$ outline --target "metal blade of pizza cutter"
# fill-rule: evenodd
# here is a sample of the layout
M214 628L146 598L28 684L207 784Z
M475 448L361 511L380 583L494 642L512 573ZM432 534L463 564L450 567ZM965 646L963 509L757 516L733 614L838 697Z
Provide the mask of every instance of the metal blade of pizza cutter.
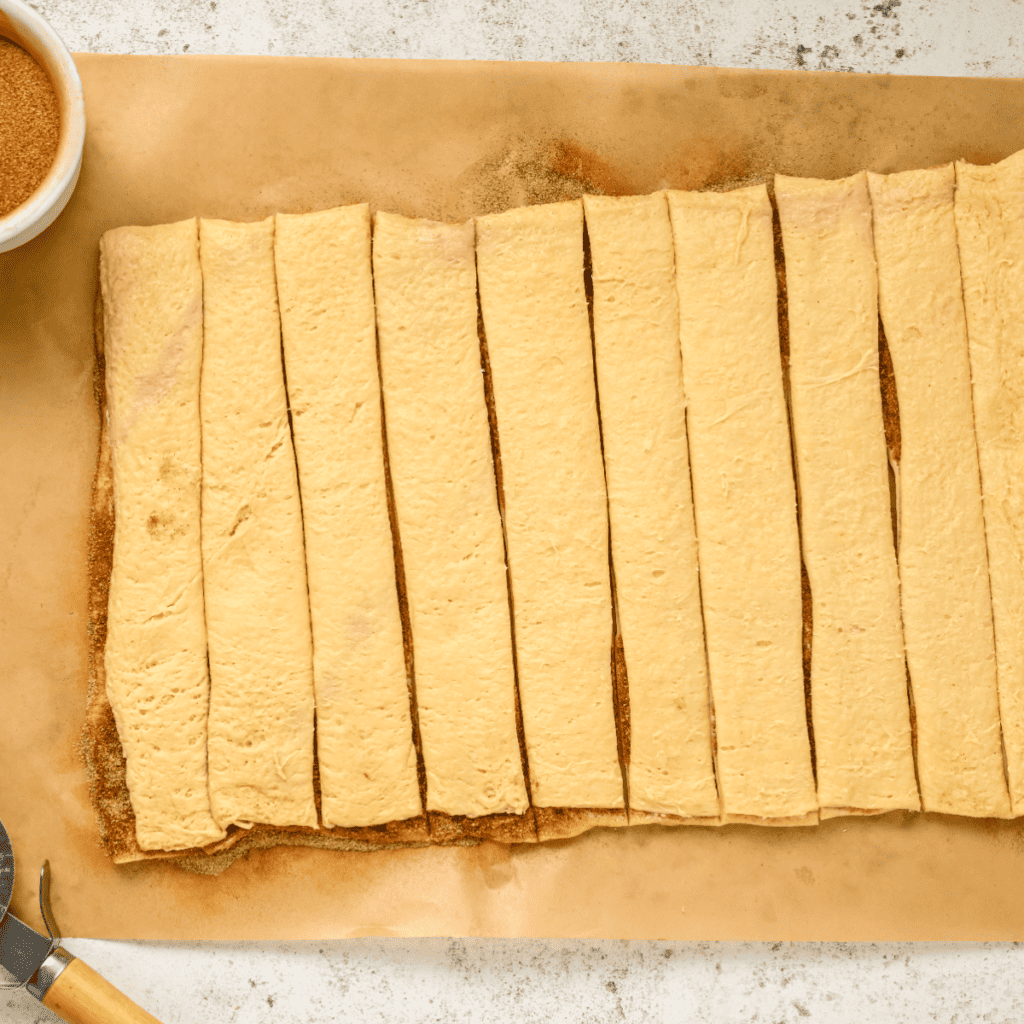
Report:
M13 893L15 870L13 850L8 834L0 822L0 963L19 985L29 981L51 952L51 937L42 935L22 922L8 911Z
M0 822L0 963L14 979L14 984L0 987L26 987L30 994L71 1024L89 1024L101 1020L108 1024L160 1024L157 1020L59 945L59 937L49 901L49 862L44 862L40 874L39 897L40 911L49 935L40 934L9 912L15 874L13 850L8 834Z

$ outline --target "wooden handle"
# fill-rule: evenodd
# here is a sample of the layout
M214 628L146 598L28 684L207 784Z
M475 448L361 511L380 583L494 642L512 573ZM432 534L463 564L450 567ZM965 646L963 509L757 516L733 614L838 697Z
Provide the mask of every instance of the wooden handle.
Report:
M105 980L84 962L76 958L69 963L55 979L42 1000L43 1004L70 1024L161 1024L155 1018Z

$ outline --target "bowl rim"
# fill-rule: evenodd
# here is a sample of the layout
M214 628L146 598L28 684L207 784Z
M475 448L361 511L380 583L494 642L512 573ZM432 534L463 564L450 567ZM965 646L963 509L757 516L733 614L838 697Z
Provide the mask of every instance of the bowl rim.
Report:
M21 0L0 0L0 35L10 38L29 52L46 70L57 94L61 120L60 136L53 163L36 189L26 200L0 219L0 246L4 246L44 218L56 203L66 200L77 179L85 140L85 121L84 100L80 76L69 51L58 34L41 15Z

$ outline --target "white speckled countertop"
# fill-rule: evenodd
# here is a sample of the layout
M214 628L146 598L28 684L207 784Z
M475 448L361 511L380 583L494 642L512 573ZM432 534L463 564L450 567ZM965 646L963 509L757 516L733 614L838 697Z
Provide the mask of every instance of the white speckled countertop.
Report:
M795 68L933 75L1020 76L1024 71L1024 8L1018 0L630 0L274 0L33 0L33 6L50 21L73 50L158 54L205 53L457 59L630 61L777 69Z
M68 938L64 944L168 1024L247 1022L436 1022L533 1021L772 1022L1024 1022L1024 944L787 944L506 940L360 939L327 943L122 943ZM528 60L619 60L777 69L796 68L931 75L1024 76L1024 0L396 0L31 0L73 50L154 54L205 53ZM57 1020L24 992L0 993L0 1020L16 1024Z

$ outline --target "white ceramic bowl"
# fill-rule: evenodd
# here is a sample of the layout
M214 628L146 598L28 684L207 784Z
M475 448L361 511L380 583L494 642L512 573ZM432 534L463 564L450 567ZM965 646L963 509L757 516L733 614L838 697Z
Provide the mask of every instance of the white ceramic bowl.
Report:
M85 134L85 115L81 81L70 54L57 34L43 18L21 0L0 0L0 35L8 37L28 51L49 74L57 96L61 121L60 134L54 163L37 189L26 201L0 219L0 252L8 251L29 241L51 224L65 207L77 183L80 171Z

